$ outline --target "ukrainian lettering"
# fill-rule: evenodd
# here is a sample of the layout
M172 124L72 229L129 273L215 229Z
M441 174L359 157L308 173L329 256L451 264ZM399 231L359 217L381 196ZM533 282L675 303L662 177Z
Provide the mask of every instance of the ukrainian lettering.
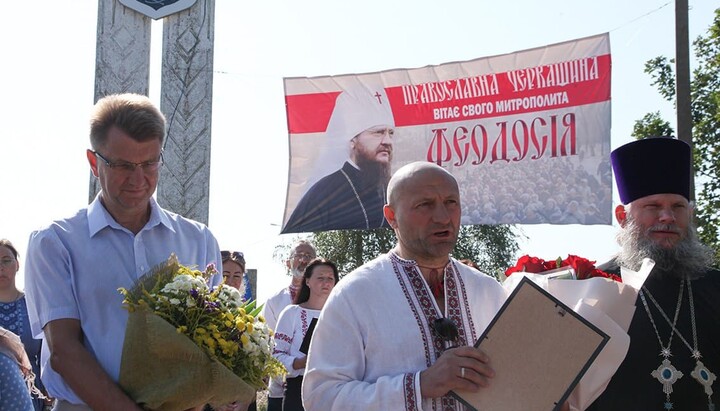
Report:
M571 112L561 115L538 116L528 121L521 119L513 121L504 121L496 122L490 127L481 123L476 124L469 128L461 124L449 133L447 128L432 129L432 139L427 151L427 160L439 165L450 164L461 167L467 163L475 166L485 163L493 164L498 161L506 163L537 160L543 157L563 157L577 155L576 114Z
M471 153L474 159L470 164L477 165L483 162L487 156L488 138L487 129L481 124L477 124L470 130L468 136L468 129L462 126L456 128L453 137L453 145L454 151L457 155L458 159L453 166L462 166L470 158Z
M495 111L498 113L533 110L568 104L569 100L566 92L560 92L520 98L511 99L496 101Z
M445 135L446 128L441 128L437 129L432 129L433 137L427 151L427 155L428 161L433 161L440 165L450 161L452 157L452 152L450 144Z
M597 56L555 63L553 64L510 71L505 73L515 92L529 90L546 88L550 87L565 86L569 84L599 79L599 68Z
M403 97L405 105L409 105L433 103L446 102L467 99L474 99L491 95L495 95L499 94L499 88L496 74L492 74L435 82L430 82L417 85L406 85L402 86Z

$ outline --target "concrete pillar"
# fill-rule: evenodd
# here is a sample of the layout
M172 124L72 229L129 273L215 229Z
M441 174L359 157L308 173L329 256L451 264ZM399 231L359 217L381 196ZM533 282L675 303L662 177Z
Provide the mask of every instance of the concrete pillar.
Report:
M161 109L167 118L168 132L164 150L165 165L162 170L158 190L158 202L165 208L197 221L207 224L209 216L209 187L212 109L214 27L214 0L199 0L190 8L165 18L163 30L163 52L161 94Z

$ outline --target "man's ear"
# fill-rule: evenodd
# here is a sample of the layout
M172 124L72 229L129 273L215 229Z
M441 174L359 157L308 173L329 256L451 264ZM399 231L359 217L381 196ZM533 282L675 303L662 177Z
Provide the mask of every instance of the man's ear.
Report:
M395 214L394 211L390 205L386 204L383 208L383 213L385 218L390 226L394 229L397 227L397 222L395 218Z
M617 222L621 225L619 226L624 227L627 220L627 212L624 205L621 204L615 207L615 215Z
M86 155L93 174L97 179L98 176L97 161L97 157L92 150L89 149L86 151Z

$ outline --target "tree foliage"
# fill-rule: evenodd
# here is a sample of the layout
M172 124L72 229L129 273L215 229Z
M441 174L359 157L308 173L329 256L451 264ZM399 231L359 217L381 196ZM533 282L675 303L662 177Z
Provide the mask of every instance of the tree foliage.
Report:
M702 241L715 250L716 261L720 261L720 240L718 228L720 221L720 9L716 9L714 19L705 36L698 37L692 44L697 65L692 74L691 89L691 109L693 125L693 158L696 174L696 213L699 235ZM663 57L657 57L646 63L645 72L651 75L653 84L658 90L662 97L669 101L675 101L675 87L674 60ZM636 122L633 133L635 138L642 138L654 135L668 135L673 134L669 124L661 119L658 113L651 113Z
M669 122L662 118L659 112L653 112L645 115L642 119L635 122L633 129L632 135L636 137L663 136L669 136L674 135L674 131Z
M461 227L459 238L452 255L459 259L470 259L485 273L498 277L498 273L504 272L510 266L514 264L515 257L519 249L516 233L513 226L509 225L471 225Z
M386 227L368 230L345 230L317 232L312 235L310 240L314 245L318 255L328 259L336 263L342 275L346 274L363 264L390 250L395 244L394 232Z
M382 229L315 232L310 239L316 247L317 254L335 262L343 275L348 273L363 264L390 250L395 246L396 240L393 230L386 228ZM513 263L511 262L519 248L513 227L508 225L491 226L485 225L462 226L458 236L458 241L453 251L453 257L460 259L470 259L484 272L495 276Z

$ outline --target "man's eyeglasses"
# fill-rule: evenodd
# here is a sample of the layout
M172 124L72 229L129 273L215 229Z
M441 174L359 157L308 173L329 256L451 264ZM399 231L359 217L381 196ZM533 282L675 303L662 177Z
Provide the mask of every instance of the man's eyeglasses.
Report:
M3 258L5 259L0 259L0 267L1 267L5 268L10 266L16 261L15 259L7 258Z
M163 154L161 153L157 160L139 163L135 163L126 161L120 161L112 162L96 151L91 151L94 155L102 160L108 168L119 172L130 173L134 172L137 167L141 167L142 170L147 173L152 173L157 172L160 167L163 163Z
M458 329L454 322L448 318L442 317L443 318L438 318L433 321L432 326L433 329L442 339L445 342L446 348L450 348L454 347L458 345L458 341L459 333Z
M294 253L290 256L297 259L313 260L316 256L313 254L305 253L299 252L301 253Z
M221 253L222 262L226 262L227 260L231 259L234 261L239 261L243 263L244 266L245 262L244 255L242 252L236 251L232 251L223 250Z

